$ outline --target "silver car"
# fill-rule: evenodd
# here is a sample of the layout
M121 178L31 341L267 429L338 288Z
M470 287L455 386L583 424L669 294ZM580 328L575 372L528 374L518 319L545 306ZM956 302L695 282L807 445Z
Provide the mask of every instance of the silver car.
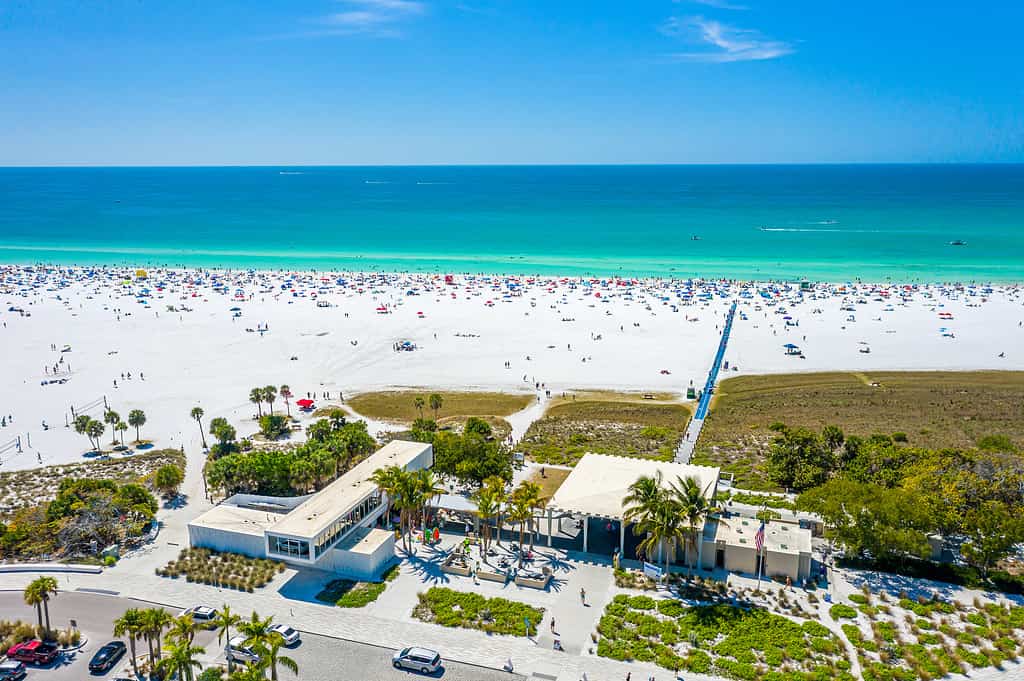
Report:
M225 648L225 655L227 659L237 662L248 663L260 663L260 656L249 646L245 645L246 636L238 635L231 638Z
M427 674L436 672L441 666L441 656L435 651L418 647L409 647L395 653L393 657L393 664L395 668L412 670Z

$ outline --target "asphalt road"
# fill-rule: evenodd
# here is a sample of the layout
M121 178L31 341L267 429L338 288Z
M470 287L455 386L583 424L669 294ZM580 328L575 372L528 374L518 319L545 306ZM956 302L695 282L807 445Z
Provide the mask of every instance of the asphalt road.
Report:
M394 669L390 661L394 650L302 632L302 641L286 653L298 663L301 681L413 681L432 678L448 681L517 681L523 677L496 670L452 662L446 663L440 672L429 676ZM59 593L50 603L51 626L64 629L73 619L88 642L72 659L67 656L48 668L30 668L28 679L32 681L82 681L88 679L113 679L121 672L130 669L127 656L106 675L93 675L87 670L88 661L101 646L114 639L111 635L113 621L130 607L155 607L151 604L109 595L75 591ZM0 619L35 622L35 610L24 604L21 592L0 592ZM202 631L197 635L195 644L205 648L204 667L210 662L224 664L223 652L214 632ZM279 668L279 678L283 681L296 678L291 672ZM430 646L430 641L413 641L410 645ZM139 643L138 654L145 653L145 644ZM287 623L298 629L295 623Z

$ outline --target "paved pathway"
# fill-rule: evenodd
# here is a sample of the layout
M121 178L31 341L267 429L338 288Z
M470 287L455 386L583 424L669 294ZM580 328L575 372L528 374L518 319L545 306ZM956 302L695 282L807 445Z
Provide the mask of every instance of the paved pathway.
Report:
M700 435L710 404L712 396L723 361L731 330L737 303L733 302L728 312L720 339L720 343L711 367L697 407L677 450L674 462L685 464L689 463L696 443Z

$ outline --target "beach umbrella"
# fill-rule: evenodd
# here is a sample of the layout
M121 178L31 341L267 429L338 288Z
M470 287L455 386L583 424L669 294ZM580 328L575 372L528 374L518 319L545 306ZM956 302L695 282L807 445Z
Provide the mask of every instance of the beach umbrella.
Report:
M788 343L783 345L784 348L789 349L794 349L798 348L798 346L792 343Z

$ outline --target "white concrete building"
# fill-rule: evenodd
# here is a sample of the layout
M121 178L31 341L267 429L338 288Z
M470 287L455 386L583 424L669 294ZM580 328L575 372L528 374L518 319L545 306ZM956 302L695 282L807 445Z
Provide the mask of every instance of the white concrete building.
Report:
M567 513L584 518L582 544L583 552L590 550L589 519L598 518L616 522L619 528L618 545L620 555L624 555L628 521L624 518L623 499L628 495L630 486L640 477L661 474L663 487L678 483L678 479L693 478L712 503L717 493L720 472L719 468L587 453L583 456L549 502L547 509L550 535L550 519L554 513ZM733 516L727 518L709 517L702 528L695 555L688 555L686 546L679 546L670 562L693 564L707 570L720 569L754 575L758 568L755 549L755 535L761 523L756 519ZM762 575L769 577L790 577L794 583L807 578L811 575L811 531L793 524L774 521L767 523L762 554ZM652 560L662 560L663 556L651 556Z
M372 475L377 469L397 466L406 470L429 468L433 462L432 445L394 440L313 495L284 498L250 495L235 495L192 521L188 525L190 545L280 560L293 565L327 570L360 580L375 580L394 556L394 535L390 532L372 529L386 508L386 498L372 481Z

